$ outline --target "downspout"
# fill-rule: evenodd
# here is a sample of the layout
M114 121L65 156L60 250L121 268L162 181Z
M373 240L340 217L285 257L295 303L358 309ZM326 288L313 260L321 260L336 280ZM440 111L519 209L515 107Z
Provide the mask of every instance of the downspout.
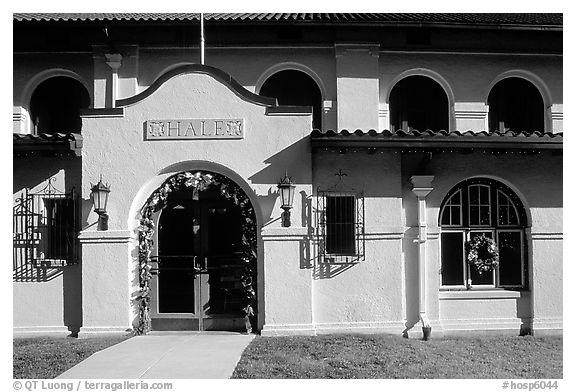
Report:
M203 13L200 13L200 64L203 65L205 64L205 47L204 28L204 20Z
M418 301L419 317L422 324L423 339L428 341L431 331L431 325L427 314L426 303L426 242L427 234L426 211L426 197L433 189L431 184L435 176L416 175L411 177L411 181L413 185L412 191L416 195L418 204L417 208L418 230L418 234L417 239L413 241L418 244L418 264L419 292Z

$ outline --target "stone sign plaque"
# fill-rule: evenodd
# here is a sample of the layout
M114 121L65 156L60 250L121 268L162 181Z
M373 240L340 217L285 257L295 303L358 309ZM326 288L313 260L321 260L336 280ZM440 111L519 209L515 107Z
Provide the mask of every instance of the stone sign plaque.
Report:
M162 140L217 139L244 139L244 119L180 119L178 120L147 120L144 124L145 135L144 136L145 140Z

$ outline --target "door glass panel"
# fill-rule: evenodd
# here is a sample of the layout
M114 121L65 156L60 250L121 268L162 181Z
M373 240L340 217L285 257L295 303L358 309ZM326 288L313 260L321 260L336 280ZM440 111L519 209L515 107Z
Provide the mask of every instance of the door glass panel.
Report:
M204 250L208 260L208 269L209 301L208 306L205 310L207 315L223 314L240 316L242 311L243 289L241 282L241 278L244 272L242 256L242 219L239 208L230 202L225 201L210 205L206 211L206 243L208 248Z
M158 272L158 309L160 313L194 313L195 309L194 277L193 264L194 256L196 251L194 237L199 234L198 220L194 213L192 201L176 201L168 205L162 212L159 219L158 242L158 253L159 259Z
M477 271L475 267L471 265L469 268L470 270L470 277L473 285L492 285L494 282L494 274L492 271L488 272L484 272L481 274ZM478 236L484 235L489 238L493 238L492 232L470 232L470 239L473 239Z
M498 233L498 243L500 259L499 266L499 284L502 286L522 286L522 277L521 232L505 232L503 231Z
M463 285L464 281L463 256L464 258L463 232L445 232L441 234L442 247L442 251L441 255L442 259L442 285Z

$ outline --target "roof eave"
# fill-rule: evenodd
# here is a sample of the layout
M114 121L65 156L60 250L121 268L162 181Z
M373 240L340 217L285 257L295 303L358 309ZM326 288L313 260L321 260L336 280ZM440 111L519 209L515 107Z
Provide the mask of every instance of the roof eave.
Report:
M505 140L474 140L474 137L460 137L455 140L450 140L447 138L429 138L391 137L365 138L362 136L351 137L344 136L340 137L311 137L311 144L313 148L385 148L392 149L413 148L452 149L456 150L461 149L489 149L512 150L563 150L563 140L550 139L538 140L537 138L520 140L511 138L501 138Z
M81 152L83 143L83 137L79 134L66 134L72 137L68 137L45 139L32 137L16 138L13 139L13 150L14 156L27 156L32 154L36 154L44 156L61 156L68 155L81 156Z

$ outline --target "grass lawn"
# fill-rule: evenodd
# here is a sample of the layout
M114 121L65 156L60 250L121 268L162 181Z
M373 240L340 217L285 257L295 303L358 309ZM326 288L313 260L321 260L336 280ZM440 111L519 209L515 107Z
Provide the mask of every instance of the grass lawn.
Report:
M427 341L384 335L326 335L311 337L256 337L244 352L233 374L233 378L376 378L384 379L399 378L503 378L507 379L528 378L562 378L563 353L562 348L562 337L502 336L431 339Z
M14 338L13 343L13 378L49 379L54 378L96 352L127 339L130 336L106 336L104 337L85 338L45 337L21 338Z

